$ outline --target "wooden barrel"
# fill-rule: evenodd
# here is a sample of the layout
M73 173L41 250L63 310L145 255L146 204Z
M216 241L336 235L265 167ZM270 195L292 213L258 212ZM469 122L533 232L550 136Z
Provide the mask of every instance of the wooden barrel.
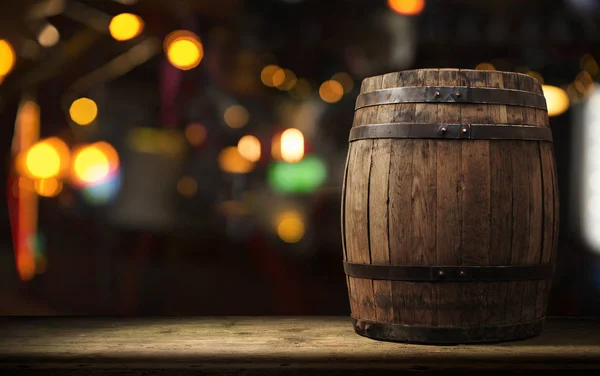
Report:
M557 245L559 205L552 139L543 92L539 83L527 75L506 72L447 69L424 69L385 74L364 79L357 102L346 167L342 198L342 233L345 269L354 328L357 333L374 339L418 343L464 343L511 340L539 335L543 328Z

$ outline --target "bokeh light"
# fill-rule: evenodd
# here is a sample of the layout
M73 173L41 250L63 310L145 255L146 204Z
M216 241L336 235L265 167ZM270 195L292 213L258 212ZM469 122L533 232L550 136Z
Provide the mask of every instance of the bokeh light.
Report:
M542 75L538 72L536 71L530 70L526 72L526 74L535 79L538 80L541 85L544 85L544 79Z
M116 171L119 165L119 159L116 150L109 144L105 142L97 142L97 143L79 148L74 154L73 159L73 177L76 182L85 185L95 184L103 181L108 177L110 173Z
M479 63L475 68L477 70L488 70L493 71L491 70L496 70L496 68L493 64L486 62L481 62L483 63Z
M16 57L15 52L12 46L8 41L0 39L0 77L7 75L14 67Z
M177 183L177 190L180 195L188 198L192 197L196 194L198 185L196 180L190 176L183 176Z
M51 24L47 24L40 32L37 39L40 45L44 47L51 47L55 45L59 42L60 38L60 34L56 27Z
M32 279L35 275L35 260L33 254L30 252L23 252L18 254L17 259L17 268L19 276L22 281L28 281Z
M227 125L232 128L240 128L244 126L248 123L250 115L248 111L243 106L239 105L232 105L227 108L224 113L224 120Z
M25 167L28 175L38 179L46 179L58 176L61 170L61 156L59 150L49 142L45 141L41 141L32 146L25 154Z
M271 87L275 87L274 78L275 73L281 70L283 72L279 66L275 65L267 65L262 69L261 74L261 82L266 86Z
M345 94L349 93L354 87L354 80L350 74L345 72L340 72L332 76L332 80L339 82L342 86Z
M305 156L302 161L295 163L288 163L280 161L275 162L270 165L267 172L267 180L271 189L277 192L284 193L309 193L313 192L323 184L327 177L327 169L325 164L322 159L313 155Z
M549 85L542 85L543 92L546 99L548 110L548 116L557 116L565 112L569 107L569 98L566 92L561 88Z
M173 32L166 37L164 45L165 52L170 63L177 68L183 70L189 70L197 67L203 58L204 54L203 47L199 37L195 34L189 31L183 30L179 30Z
M321 85L319 89L319 94L322 100L328 103L334 103L339 101L342 97L344 93L344 89L342 85L338 81L332 80L328 80Z
M290 210L282 213L277 216L276 225L277 233L281 240L287 243L296 243L300 241L303 237L305 233L305 227L303 219L300 213L296 211Z
M48 179L39 179L34 182L34 189L37 194L44 197L53 197L57 195L61 192L63 187L63 183L59 180L55 178L50 178Z
M99 205L108 203L115 199L121 187L121 174L117 172L112 174L111 174L105 179L99 182L93 183L84 187L82 191L82 196L87 203L94 205Z
M251 172L254 168L254 164L246 159L239 153L238 148L234 146L230 146L223 149L220 153L218 157L218 162L221 169L226 172L232 173L236 173L241 174Z
M110 22L109 27L109 31L111 35L115 40L120 41L124 41L132 39L139 35L142 31L144 26L142 19L138 16L130 13L123 13L113 17Z
M281 136L281 157L284 161L292 163L298 162L303 159L304 153L304 137L303 133L299 129L291 128L284 131Z
M298 79L296 84L293 89L289 92L292 97L292 98L299 99L305 99L309 97L312 89L310 84L307 79L301 78L299 79Z
M588 72L592 77L596 77L599 73L600 69L597 62L593 56L589 54L586 54L581 58L580 63L581 69L582 69Z
M205 140L207 136L207 132L205 127L199 123L192 123L187 125L184 131L185 136L190 145L194 146L198 146L202 144Z
M274 160L281 160L281 137L282 133L280 132L276 132L278 133L275 133L272 139L271 146L271 155Z
M256 136L250 135L246 135L241 138L238 142L237 148L240 155L246 159L251 162L255 162L259 160L261 156L261 146L260 142Z
M425 6L425 0L388 0L388 5L390 9L399 14L409 16L414 16L420 14L423 10Z
M288 69L284 69L276 72L273 78L273 82L278 90L289 91L296 85L297 81L297 77L294 72ZM283 72L283 77L284 78L280 79L279 74L280 71Z
M91 99L83 97L74 101L71 105L69 109L69 114L71 118L75 123L79 125L84 126L91 124L96 118L98 114L98 108L96 103Z

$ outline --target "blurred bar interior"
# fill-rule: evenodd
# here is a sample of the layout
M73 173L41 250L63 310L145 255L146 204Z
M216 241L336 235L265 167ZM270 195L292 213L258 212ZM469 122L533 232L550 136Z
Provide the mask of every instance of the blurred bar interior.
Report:
M349 309L341 260L340 219L340 191L355 98L365 77L404 69L448 67L522 72L537 78L544 86L554 136L562 211L558 263L549 310L550 315L600 315L600 92L596 88L600 73L600 0L218 0L21 0L0 2L0 137L6 162L2 165L6 188L0 242L0 314L281 315L348 315Z

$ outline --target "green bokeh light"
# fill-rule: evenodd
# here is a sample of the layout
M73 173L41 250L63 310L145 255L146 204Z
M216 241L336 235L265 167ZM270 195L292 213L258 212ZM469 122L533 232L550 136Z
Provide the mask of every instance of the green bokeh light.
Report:
M281 193L308 193L312 192L321 186L325 181L327 177L327 169L323 161L316 156L312 155L306 157L301 161L296 163L274 162L268 167L267 178L270 187L274 190Z

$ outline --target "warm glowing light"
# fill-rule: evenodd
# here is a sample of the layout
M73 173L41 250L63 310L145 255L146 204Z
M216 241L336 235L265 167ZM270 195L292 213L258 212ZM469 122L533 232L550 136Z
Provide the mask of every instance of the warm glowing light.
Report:
M301 79L298 79L296 84L292 90L291 89L290 94L293 98L300 99L305 99L309 97L311 93L311 86L309 82L305 79L303 78L299 78Z
M284 242L289 243L296 243L300 241L303 237L305 232L305 226L301 215L296 211L288 211L279 215L277 219L277 234Z
M273 78L273 82L278 89L286 91L291 90L295 86L297 82L297 78L294 72L288 69L279 69L275 74ZM279 72L283 72L283 79L280 79Z
M225 110L224 116L224 120L227 125L232 128L240 128L244 126L248 123L250 116L248 112L243 106L239 105L232 105Z
M292 163L302 160L304 153L304 137L303 133L299 129L291 128L284 131L281 136L281 157L284 161Z
M56 27L51 24L47 24L40 32L37 39L40 45L44 47L51 47L55 45L59 42L60 38L60 34Z
M53 197L59 194L62 190L63 186L62 182L54 178L48 179L42 179L34 181L34 189L37 194L44 197Z
M328 80L321 85L319 89L319 94L322 100L328 103L334 103L339 101L342 97L344 93L343 87L338 81L332 80Z
M198 123L192 123L185 127L184 133L186 138L190 145L194 146L198 146L202 144L206 138L207 134L206 129L202 124Z
M348 93L353 90L354 84L354 80L351 75L345 72L339 72L341 73L336 73L332 78L332 80L339 82L342 86L344 90L344 93Z
M425 6L425 0L388 0L388 5L390 9L399 14L403 15L412 16L420 14L423 10Z
M286 74L284 69L280 68L276 70L272 78L273 86L277 87L281 85L282 85L285 80L285 76Z
M8 41L0 39L0 76L5 76L11 71L14 66L16 57L15 52L12 46Z
M261 156L261 146L260 142L257 137L250 135L246 135L241 138L238 142L237 148L240 155L246 159L251 162L255 162L259 160Z
M174 32L173 32L166 37L164 46L167 57L170 63L177 68L183 70L189 70L198 66L202 59L204 54L203 47L198 36L190 31L179 30Z
M28 150L25 156L25 164L27 172L33 177L39 179L45 179L55 177L60 173L61 167L61 157L58 150L50 143L45 141L43 141L36 144Z
M496 68L493 64L486 62L482 62L475 67L476 70L496 70Z
M35 261L32 253L28 252L24 252L17 255L17 268L19 273L19 277L24 281L29 281L34 277L35 273Z
M79 125L84 126L91 124L96 118L98 114L98 108L95 102L88 98L83 97L76 100L72 103L69 109L69 114L71 118L75 123Z
M530 70L526 72L526 74L535 79L538 80L541 85L544 85L544 79L542 75L538 72L536 71Z
M197 188L197 183L195 179L193 177L189 176L184 176L178 181L177 186L177 190L179 194L185 197L192 197L196 194Z
M548 116L556 116L561 114L565 112L569 107L569 98L567 94L563 89L554 86L546 85L542 85L543 92L546 99L548 110Z
M222 170L226 172L233 173L239 173L241 174L251 172L254 168L254 164L243 157L238 151L237 147L231 146L223 149L220 153L218 159L219 165Z
M600 69L597 62L594 58L594 57L589 54L587 54L582 57L580 62L581 68L582 69L588 72L589 72L590 75L594 77L598 75Z
M271 144L271 154L273 159L277 160L281 160L281 133L277 133L273 136Z
M261 80L263 84L269 87L275 87L274 78L275 73L279 72L280 70L283 74L284 73L282 69L278 66L276 65L267 65L262 69L261 74Z
M110 173L118 169L119 163L118 155L115 149L109 144L105 142L98 142L91 145L83 147L76 151L73 158L74 159L73 166L74 177L76 181L85 185L94 184L103 181L108 177Z
M139 35L142 31L144 26L142 19L138 16L130 13L123 13L113 17L109 25L109 31L111 35L115 40L120 41L124 41L132 39Z
M82 196L86 202L95 205L106 204L116 197L121 187L121 181L120 172L115 172L117 173L110 174L109 177L99 182L85 186L82 191ZM63 202L63 204L69 206L69 202ZM65 197L61 194L61 198Z
M584 70L579 73L573 83L576 89L580 92L586 96L594 89L594 80L591 76L589 72Z
M128 135L128 143L132 150L141 153L145 153L171 155L178 155L184 151L185 145L185 141L179 133L171 130L167 130L145 127L135 127Z

